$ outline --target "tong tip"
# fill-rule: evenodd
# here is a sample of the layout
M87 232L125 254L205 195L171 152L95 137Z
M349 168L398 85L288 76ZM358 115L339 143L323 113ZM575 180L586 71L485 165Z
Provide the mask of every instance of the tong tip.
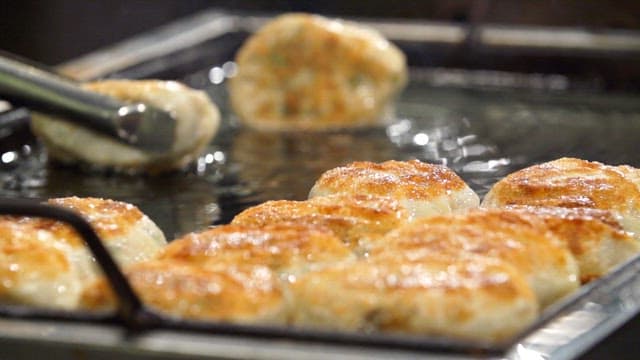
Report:
M158 108L141 103L136 103L123 106L117 112L119 128L119 137L127 143L131 145L152 153L163 153L171 151L175 140L175 136L176 120L171 114Z

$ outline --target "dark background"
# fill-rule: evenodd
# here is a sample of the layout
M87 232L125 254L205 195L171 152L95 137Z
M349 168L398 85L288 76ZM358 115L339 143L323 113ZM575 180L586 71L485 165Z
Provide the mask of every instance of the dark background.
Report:
M418 1L396 0L343 1L284 0L266 1L159 0L50 0L46 1L28 0L17 1L1 0L0 5L0 49L18 54L49 65L57 64L138 33L207 8L214 7L234 10L282 12L287 11L305 11L340 16L381 17L461 22L580 27L598 31L606 29L640 29L640 1L634 0L609 1L493 0L458 0Z

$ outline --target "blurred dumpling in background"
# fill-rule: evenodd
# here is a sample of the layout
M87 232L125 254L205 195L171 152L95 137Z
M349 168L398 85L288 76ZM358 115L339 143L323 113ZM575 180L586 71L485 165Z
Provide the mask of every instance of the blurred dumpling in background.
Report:
M175 141L172 148L162 154L153 154L122 143L96 132L52 116L36 113L32 114L32 129L47 147L49 156L64 163L83 163L95 168L113 168L117 170L133 172L148 172L153 173L181 169L198 157L216 133L220 122L220 115L218 109L204 92L189 88L179 82L152 80L106 80L84 84L85 89L109 96L125 102L140 102L147 103L172 114L176 121Z
M353 23L306 14L285 14L269 22L245 42L237 54L238 75L231 80L230 89L231 104L242 122L253 128L264 130L315 130L356 127L382 123L389 118L394 98L406 83L407 73L405 55L376 31Z
M86 284L96 278L100 273L90 252L83 241L71 227L61 222L49 219L29 217L0 216L0 302L71 309L76 307L82 290ZM126 266L136 262L150 259L166 244L164 236L158 227L135 206L121 202L94 198L82 198L73 197L49 200L50 204L64 207L75 211L88 220L119 265Z
M456 212L478 207L479 203L479 197L455 172L444 166L424 163L417 160L407 161L399 161L392 160L381 163L363 162L356 162L340 167L329 170L322 174L310 191L309 198L334 194L368 194L389 197L399 202L408 209L411 219Z

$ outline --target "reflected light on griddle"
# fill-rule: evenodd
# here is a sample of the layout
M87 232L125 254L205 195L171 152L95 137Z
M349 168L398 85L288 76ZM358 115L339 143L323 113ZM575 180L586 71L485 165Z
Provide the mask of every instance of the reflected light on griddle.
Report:
M223 65L214 67L210 69L207 75L208 80L213 84L216 85L222 84L226 79L231 78L237 75L238 71L236 63L232 61L226 61Z
M424 133L419 133L415 135L414 134L413 141L414 143L419 146L423 146L428 144L429 142L429 135Z
M13 151L3 153L0 157L0 161L5 164L9 164L17 160L18 159L18 155L17 152Z
M474 161L470 162L463 166L463 171L468 172L494 172L498 168L510 165L512 161L508 158L501 158L499 159L494 159L486 161Z
M225 77L225 73L223 69L220 67L212 67L209 72L208 77L211 83L216 84L220 84L224 81Z
M529 349L520 344L516 346L515 359L522 360L544 360L548 358L544 355L534 350Z

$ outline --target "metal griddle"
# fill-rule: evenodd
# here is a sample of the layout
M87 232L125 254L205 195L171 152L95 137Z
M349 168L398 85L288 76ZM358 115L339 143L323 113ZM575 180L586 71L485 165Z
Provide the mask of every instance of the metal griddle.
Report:
M130 176L48 163L45 151L28 130L28 112L15 108L0 114L0 197L15 199L43 199L70 195L104 197L133 203L151 217L170 239L212 225L225 223L244 208L271 199L303 199L320 173L354 160L418 159L451 167L482 196L497 179L525 166L567 155L614 164L640 165L640 159L633 151L640 128L640 97L631 93L603 92L612 85L579 72L545 73L545 67L554 60L567 64L576 57L585 66L609 61L602 52L626 59L640 56L640 37L632 33L604 33L593 43L584 40L579 29L538 29L537 36L526 38L531 29L517 29L491 26L473 27L433 23L411 23L369 20L364 22L381 30L404 50L411 66L409 85L398 101L396 122L384 128L326 133L264 134L241 128L228 106L225 82L236 70L232 61L234 53L248 35L267 20L269 16L207 11L60 66L59 71L80 80L107 77L176 79L206 91L222 110L223 128L200 159L189 170L160 177ZM31 358L45 354L49 358L120 358L127 359L228 358L294 359L305 358L411 358L431 356L445 358L572 358L582 353L637 314L640 309L640 257L626 263L606 277L585 286L570 297L549 308L527 331L501 344L483 344L413 336L327 332L285 328L187 322L165 318L136 305L117 315L47 312L31 308L0 308L0 358ZM540 73L519 72L517 68L484 70L440 68L443 59L462 50L471 52L481 68L484 63L508 64L511 58L524 55L542 59L531 66ZM109 260L98 254L98 260L110 273ZM19 211L5 204L1 212Z

